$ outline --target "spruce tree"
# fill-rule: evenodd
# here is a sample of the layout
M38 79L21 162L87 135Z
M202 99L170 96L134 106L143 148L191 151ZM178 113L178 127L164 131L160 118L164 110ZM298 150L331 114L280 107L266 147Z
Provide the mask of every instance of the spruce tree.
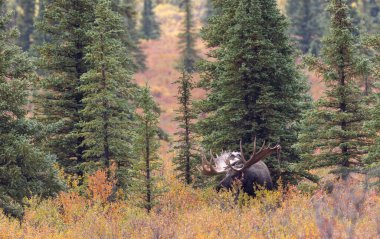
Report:
M320 45L320 41L322 37L324 30L323 18L325 17L324 11L325 5L325 1L321 0L291 0L287 2L287 13L290 18L291 22L291 27L290 32L298 42L300 48L303 53L307 53L310 52L316 55L319 51Z
M281 174L284 180L288 181L296 178L296 173L308 175L304 172L295 172L299 169L295 165L299 159L291 147L296 141L298 122L305 106L307 88L304 78L299 75L296 69L292 46L287 35L287 26L285 17L280 13L274 0L249 0L229 1L215 1L219 14L211 18L208 25L203 29L203 39L208 43L208 47L215 48L208 54L216 60L202 62L202 78L201 85L207 92L207 98L197 103L198 110L206 116L197 123L197 129L203 138L204 147L215 151L239 149L239 143L241 139L245 147L251 149L250 145L257 136L258 140L281 144L283 148L281 167L273 157L268 162L276 181ZM282 173L280 168L286 169L286 173Z
M89 39L89 44L86 48L85 60L89 64L88 71L81 76L81 85L79 88L84 97L82 101L84 105L84 109L80 113L84 116L81 125L81 135L84 139L82 145L85 148L83 157L92 165L97 164L102 167L109 168L113 162L118 166L118 180L119 185L125 185L125 176L120 172L125 172L125 167L129 166L128 160L131 149L131 117L133 116L134 108L132 104L133 86L131 82L131 57L127 52L119 38L119 34L123 31L122 19L116 13L111 10L110 0L99 0L95 8L95 20L93 25L86 33Z
M356 3L358 14L357 14L360 19L360 26L357 26L361 28L363 34L369 33L372 34L376 34L379 32L380 28L380 1L378 0L366 0L364 1L356 1Z
M47 42L46 34L42 34L42 32L37 29L36 25L43 20L45 11L45 6L51 2L51 0L37 0L39 1L34 0L35 3L34 10L35 8L34 25L33 33L31 37L33 41L31 54L36 57L38 54L37 48L42 45L46 40Z
M191 0L184 0L185 14L185 18L183 24L184 28L183 31L179 36L180 40L181 56L181 60L180 69L184 69L185 71L190 73L196 71L195 66L196 62L199 58L199 57L195 49L196 39L196 34L194 31L194 26Z
M158 24L155 18L155 15L153 9L153 4L152 0L144 0L144 4L143 8L141 24L141 37L144 39L156 39L160 37L160 29Z
M376 35L371 35L365 39L365 44L371 51L371 61L373 65L374 76L378 79L380 78L380 33Z
M21 46L24 51L30 50L29 49L33 41L32 37L33 35L34 30L35 10L35 4L36 4L34 0L18 0L16 1L20 10L17 13L16 23L18 28L20 32L20 36L18 40L18 45Z
M150 88L147 86L142 88L140 93L138 106L141 111L137 116L137 122L135 132L134 151L137 158L134 160L131 171L132 179L132 184L129 190L132 197L137 197L135 201L138 205L145 208L149 213L157 203L157 199L162 192L162 187L159 185L161 178L159 170L162 164L157 154L159 146L159 129L158 125L159 121L159 110L150 93Z
M199 160L198 159L194 142L194 128L193 121L197 118L192 108L191 90L194 88L194 85L191 74L190 74L184 70L181 77L176 81L178 92L177 101L178 99L179 108L176 112L177 116L176 115L175 119L179 124L180 131L175 134L178 138L176 142L176 146L174 148L176 152L176 156L173 160L177 166L176 169L181 173L177 176L186 183L191 185L192 181L192 176L194 176L195 171L195 167Z
M47 0L43 17L37 25L40 34L44 35L46 40L38 49L39 55L39 66L44 76L40 84L42 89L35 102L37 106L36 116L39 121L49 125L51 130L49 138L43 145L58 157L58 161L67 173L83 175L83 168L78 167L84 162L84 149L82 145L83 137L79 135L80 129L78 124L81 120L80 111L83 110L83 93L79 90L81 76L88 70L88 63L84 61L85 48L90 41L86 33L94 20L93 7L96 3L92 0L56 0L51 2Z
M380 135L379 137L380 129L380 93L377 92L374 96L374 102L373 107L371 110L371 117L367 124L367 127L370 132L372 132L372 140L371 145L369 149L369 154L365 161L365 163L369 171L375 176L380 177ZM366 43L373 52L374 54L372 61L374 65L374 71L375 79L377 79L377 87L380 87L380 35L372 36L368 38Z
M299 1L295 0L287 0L285 1L285 5L284 7L286 11L287 16L291 19L292 19L292 18L296 13L298 9L300 4L299 5Z
M202 20L204 24L207 24L209 19L215 14L215 10L213 6L212 0L206 0L205 7L204 6L205 10L204 15L203 14Z
M54 157L45 153L35 146L36 138L33 136L39 134L41 126L26 118L26 107L28 92L35 77L33 73L33 67L27 56L19 47L15 45L18 35L16 29L8 29L10 17L6 12L4 0L0 0L0 113L0 206L6 214L21 218L23 214L24 198L36 195L43 197L47 197L52 196L62 189L62 185L58 179L56 171L53 166L54 162Z
M362 21L360 14L360 10L358 7L357 0L347 0L347 5L349 8L349 14L351 18L351 21L354 27L352 29L353 33L355 36L359 36L360 34L361 23Z
M369 30L373 30L371 32L375 33L375 32L380 30L380 1L376 0L370 0L369 3L370 7L369 8L370 17L370 21L373 25L377 26Z
M123 17L125 30L122 35L121 38L128 52L131 52L133 56L135 71L142 71L146 70L146 57L144 53L140 47L139 48L140 42L140 36L137 30L137 21L136 0L112 0L112 6L113 10L119 13Z
M316 167L337 166L335 172L345 176L350 170L351 166L361 164L362 158L366 151L360 150L367 145L368 136L363 127L363 123L368 115L368 113L362 104L362 99L358 83L360 76L357 69L360 59L355 42L355 38L353 28L349 15L349 9L346 0L332 0L328 9L331 15L331 21L329 33L323 40L322 58L318 59L311 57L306 58L306 62L310 69L315 71L322 76L327 87L326 96L317 101L313 110L307 114L304 120L304 129L299 138L300 142L297 146L302 152L302 157L307 160L309 168Z

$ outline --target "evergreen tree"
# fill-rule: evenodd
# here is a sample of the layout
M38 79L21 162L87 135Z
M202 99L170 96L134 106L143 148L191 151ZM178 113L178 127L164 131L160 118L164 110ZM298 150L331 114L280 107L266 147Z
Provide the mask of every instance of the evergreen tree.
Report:
M58 157L58 161L65 169L67 173L83 174L83 168L77 167L84 162L83 153L84 149L82 145L83 137L79 135L79 126L78 124L81 120L80 111L83 110L83 94L79 89L81 76L87 71L88 65L84 60L85 48L90 41L86 33L94 20L93 7L96 3L92 0L56 0L50 2L46 1L44 16L37 25L40 34L44 34L47 41L38 49L40 58L39 65L45 76L41 82L42 90L36 101L37 109L36 115L37 119L46 124L49 124L51 130L49 139L45 142L44 146Z
M89 44L86 48L85 60L89 64L88 71L81 76L81 85L79 88L84 96L83 100L84 108L81 112L83 119L81 123L81 135L84 139L82 145L84 152L84 158L93 164L97 163L108 168L114 161L117 165L119 170L117 175L119 185L126 185L126 179L122 172L126 171L125 167L129 166L128 158L128 154L131 150L131 138L130 134L131 120L134 110L132 103L132 94L133 86L131 82L131 57L127 52L119 38L120 31L123 31L122 20L116 13L111 10L110 0L99 0L95 8L95 21L93 25L86 33L89 40Z
M215 10L213 6L212 0L206 0L205 11L204 16L203 14L202 20L204 24L207 24L208 20L214 15Z
M369 149L369 154L365 161L368 170L373 176L380 177L380 135L379 137L380 129L380 93L376 93L374 96L375 100L373 109L371 111L371 118L368 123L367 128L373 133L372 137L373 141L371 144L372 145ZM374 72L377 80L378 87L380 87L380 35L376 35L378 36L373 36L367 39L367 45L373 50L374 54L373 63L375 66Z
M33 41L32 37L33 35L34 30L35 10L35 4L36 4L34 0L17 0L17 3L19 7L20 11L17 12L17 18L16 20L17 26L20 32L20 36L18 40L18 45L21 46L24 51L30 50L29 49Z
M6 12L4 0L0 0L0 108L0 206L6 214L21 218L23 214L23 198L37 195L44 197L52 196L62 189L62 185L57 178L57 173L53 167L54 159L51 155L47 155L35 146L36 139L33 135L38 133L41 127L36 123L26 119L26 113L25 106L27 102L28 92L34 77L32 65L27 56L20 48L15 45L18 35L16 29L8 29L10 17Z
M361 27L365 34L366 33L377 34L380 30L380 1L378 0L365 0L359 2L361 3L358 7L361 14L361 23L362 21Z
M287 15L291 20L295 14L296 14L300 4L299 5L299 1L293 0L286 0L284 5L285 5L284 7Z
M150 212L151 210L157 202L157 197L159 197L162 191L162 187L159 186L161 179L159 170L161 166L161 163L157 153L159 146L159 140L158 136L159 130L158 126L159 120L159 110L152 97L148 86L142 89L138 100L140 112L137 117L138 121L137 122L135 134L135 141L134 152L137 157L133 163L131 172L133 176L132 184L130 191L132 192L131 196L137 196L136 203Z
M357 71L357 67L360 60L357 49L355 45L355 39L349 15L349 8L345 0L332 0L328 8L331 15L331 22L329 33L323 40L322 59L311 58L305 58L310 70L314 70L323 77L327 87L326 96L321 99L315 104L315 108L307 114L304 123L305 128L299 138L300 142L297 146L303 153L302 157L307 160L310 168L314 167L337 166L336 172L340 174L346 175L351 165L361 164L362 157L365 152L361 149L367 145L368 136L363 128L363 123L368 114L362 104L362 99L359 88L357 87L360 75ZM315 153L316 149L320 152Z
M32 52L30 52L34 55L38 55L38 49L42 44L48 40L47 36L46 38L47 33L45 32L39 31L36 26L38 23L43 21L45 10L46 12L46 5L50 4L52 0L37 0L39 1L34 0L35 2L35 16L34 20L35 28L31 37L33 39Z
M363 56L363 59L360 65L360 69L362 74L362 86L364 90L364 96L370 96L373 92L376 87L374 83L377 80L373 77L371 63L369 59L373 57L373 52L365 47L363 43L367 37L367 34L378 33L380 29L380 22L378 17L376 11L373 11L380 3L376 3L376 0L366 1L355 1L351 0L353 1L349 1L351 8L351 14L354 21L354 34L361 37L357 37L357 42L360 51Z
M137 21L136 0L112 0L113 9L121 15L124 19L124 26L126 27L126 31L123 31L122 38L124 44L128 52L131 52L133 56L135 67L135 71L142 71L146 70L146 57L144 53L139 46L140 44L140 40L139 35L137 29Z
M190 73L195 71L195 64L199 57L195 49L196 37L194 31L194 25L193 20L191 0L184 0L185 12L185 18L183 23L184 27L183 32L179 36L180 40L181 56L181 63L180 68L185 70L185 71Z
M159 26L155 18L155 15L153 9L153 5L152 0L144 0L144 4L142 16L141 25L141 34L143 39L156 39L160 37L160 31Z
M194 143L193 126L193 121L197 118L192 108L191 99L191 91L194 87L191 74L190 74L185 71L183 71L180 79L175 82L178 86L178 94L177 98L180 108L176 111L177 115L175 119L179 124L180 131L176 133L177 138L178 136L177 145L173 148L176 150L177 156L173 160L177 166L176 168L180 173L178 177L188 184L192 184L192 177L195 172L195 167L199 160L195 151L196 151Z
M352 23L354 27L352 27L353 34L356 36L359 36L361 27L362 19L360 15L360 10L358 7L358 0L347 0L347 5L349 9L349 12L348 12L351 18L351 23Z
M380 78L380 34L376 34L378 35L372 35L365 39L365 43L367 46L367 47L371 48L371 54L370 54L372 57L371 61L373 65L374 76L378 79Z
M288 181L295 178L296 173L308 175L304 172L295 172L299 169L295 164L300 159L290 147L296 142L298 122L305 106L307 88L303 77L299 75L296 69L293 51L287 35L287 26L285 17L277 10L276 1L260 0L249 0L229 1L215 1L219 14L211 18L208 25L203 29L203 39L208 43L208 47L215 48L208 54L217 60L202 62L202 78L201 85L207 92L207 98L199 102L197 108L207 117L197 122L197 128L203 139L203 143L206 148L214 151L229 150L238 150L240 139L248 149L255 136L261 141L280 143L283 149L281 168L285 168L287 172L282 174L284 180ZM272 157L268 163L276 181L281 173L280 165Z
M376 0L370 0L369 2L370 6L369 9L370 15L372 22L372 24L376 24L378 26L375 29L375 30L379 30L380 26L380 1Z
M324 31L324 27L323 20L325 16L324 11L325 5L325 1L321 0L291 0L287 2L287 13L291 20L291 27L290 31L293 36L297 39L300 48L303 53L312 52L310 53L317 54L319 51L320 45L320 41L322 37Z

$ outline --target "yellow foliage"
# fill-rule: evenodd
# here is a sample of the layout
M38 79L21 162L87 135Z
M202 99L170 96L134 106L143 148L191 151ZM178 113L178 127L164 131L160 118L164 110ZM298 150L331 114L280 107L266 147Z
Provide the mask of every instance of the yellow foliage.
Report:
M177 36L180 31L182 28L182 20L184 16L184 14L182 10L178 7L171 4L159 4L154 10L156 13L158 20L160 23L161 32L167 35L173 36Z
M104 170L99 170L93 175L89 176L88 181L88 188L89 194L92 198L93 201L102 203L106 203L109 197L111 196L113 187L114 187L115 182L113 181L109 181L107 176L107 172Z
M170 185L169 189L161 199L160 204L149 214L144 210L134 206L129 201L103 202L107 194L103 194L104 190L95 183L92 190L100 190L91 198L81 196L76 192L63 192L57 198L41 201L35 198L28 201L29 206L26 210L24 219L21 225L17 220L9 218L0 213L0 238L47 238L79 238L83 239L108 238L218 238L325 238L330 234L334 238L363 238L378 238L380 207L380 195L378 191L364 189L356 182L343 182L334 185L334 191L330 194L318 189L314 194L304 194L295 187L291 187L288 191L258 191L256 198L251 198L241 194L236 199L234 190L217 193L212 189L196 189L183 185L172 176L168 176L167 181ZM104 171L88 177L95 182L104 180Z

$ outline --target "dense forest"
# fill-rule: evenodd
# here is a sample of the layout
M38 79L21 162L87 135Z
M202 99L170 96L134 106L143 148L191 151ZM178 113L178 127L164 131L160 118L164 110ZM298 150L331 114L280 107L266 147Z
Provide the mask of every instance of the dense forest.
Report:
M0 238L380 238L380 0L51 0L0 0Z

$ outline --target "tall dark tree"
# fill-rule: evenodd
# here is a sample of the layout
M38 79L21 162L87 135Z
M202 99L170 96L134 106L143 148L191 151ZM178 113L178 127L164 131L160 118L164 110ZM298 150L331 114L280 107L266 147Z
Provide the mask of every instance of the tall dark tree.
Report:
M16 3L18 4L18 8L20 9L17 13L16 23L18 28L20 32L20 36L18 40L18 45L21 46L24 51L28 51L30 47L33 42L33 38L32 40L34 30L35 12L36 2L33 0L17 0Z
M195 64L199 57L195 49L196 39L196 34L194 31L194 23L192 11L192 7L191 0L184 0L185 18L183 24L184 28L182 34L181 32L179 36L180 40L181 58L181 62L179 67L184 69L186 72L190 73L195 71Z
M177 98L179 106L179 109L176 111L177 115L175 119L179 124L180 131L175 134L178 138L176 146L174 148L176 152L176 156L173 160L177 166L176 168L179 172L179 178L188 184L191 184L194 176L196 164L199 163L194 142L194 120L196 119L196 115L193 111L192 104L191 91L194 87L191 74L185 71L183 71L180 79L175 82L178 88L178 94Z
M137 21L136 0L112 0L113 9L122 16L123 16L124 24L126 31L124 31L121 37L126 48L128 52L131 52L133 56L135 67L135 71L142 71L146 70L146 57L144 53L140 47L140 36L137 30Z
M261 141L279 143L283 146L282 167L287 169L287 173L282 174L279 163L273 157L268 163L276 180L281 173L285 181L296 178L296 172L299 168L294 165L299 159L291 147L297 140L298 122L306 105L307 98L306 94L307 88L304 78L299 75L296 69L292 46L287 35L287 25L285 17L280 13L274 0L249 0L229 1L215 1L219 13L210 20L208 25L203 29L203 39L208 43L208 47L215 48L208 54L216 60L202 62L202 79L201 84L207 92L207 97L198 103L199 111L207 117L200 120L196 127L203 138L203 143L206 148L214 151L229 150L238 150L241 138L246 148L252 143L255 136Z
M320 46L320 41L322 37L324 30L324 22L323 22L325 15L324 9L325 9L325 0L291 0L287 2L287 14L291 21L291 27L290 29L291 33L298 42L300 48L303 53L306 53L310 52L314 54L318 53Z
M159 129L158 125L159 121L159 110L150 93L150 88L147 86L142 88L140 94L138 102L139 102L138 106L140 110L137 116L137 122L135 134L135 142L134 151L137 158L134 160L131 171L132 179L132 184L129 190L132 192L131 196L136 198L134 201L140 206L145 208L149 213L157 203L157 199L162 192L163 187L159 185L161 180L160 172L159 170L162 164L157 153L159 146Z
M380 31L380 0L363 0L357 2L357 11L359 12L360 20L360 25L356 26L358 28L361 35L360 42L360 46L364 46L362 43L366 41L367 35L378 34ZM371 95L377 87L375 84L379 76L371 74L372 72L371 62L367 60L363 62L361 68L363 72L363 82L364 94L367 96ZM365 47L361 47L361 52L369 59L373 58L376 54L376 52L370 50Z
M39 22L43 21L45 11L46 11L45 7L53 0L37 0L39 1L33 0L35 1L35 5L34 28L33 33L31 37L33 41L32 49L31 53L33 56L38 55L37 48L42 45L46 40L47 42L46 33L43 33L37 29L36 30L36 26Z
M361 12L362 23L361 26L363 29L365 33L372 33L377 34L380 30L380 1L378 0L363 0L359 2L361 2L361 6L357 6L361 9L358 10Z
M144 0L144 5L142 14L141 27L141 34L142 38L147 39L156 39L160 37L160 29L158 24L156 20L155 14L153 10L153 4L152 0Z
M349 15L349 9L346 0L332 0L328 9L331 15L331 21L329 33L323 40L322 59L311 58L305 58L310 70L314 70L319 74L323 76L327 88L325 97L321 98L315 105L314 109L306 115L304 122L304 132L299 136L300 142L298 146L303 152L302 157L308 161L310 167L317 167L334 166L338 167L337 173L344 175L349 171L351 166L361 164L362 158L365 153L362 148L368 144L368 136L363 127L363 123L368 115L368 113L362 104L362 98L358 83L360 79L360 72L358 73L357 68L361 59L358 53L352 28L353 28ZM315 153L316 149L320 152Z
M375 174L372 176L380 177L380 135L379 137L380 129L380 93L376 93L373 97L375 98L373 106L371 110L371 117L367 123L367 127L372 134L373 141L369 149L369 154L365 161L366 164L371 174ZM367 39L366 45L373 51L374 57L372 58L374 66L374 73L377 85L375 86L380 87L380 35L372 36Z
M203 17L202 15L202 20L204 24L208 24L207 23L210 17L214 15L215 14L215 10L213 6L213 0L206 0L205 7L204 6L205 10Z
M84 139L81 146L85 149L83 156L86 159L92 164L99 164L104 167L108 168L113 162L117 164L119 172L116 176L120 176L119 185L125 185L125 179L121 172L125 172L125 167L129 166L128 160L131 149L131 119L133 115L134 109L132 102L133 88L131 81L132 70L131 65L132 60L131 55L126 53L127 52L119 38L119 34L123 29L122 20L116 13L111 10L111 5L110 0L99 0L95 8L95 21L93 25L86 33L89 40L89 44L86 48L85 60L89 64L87 72L81 76L81 84L79 88L83 95L82 101L84 105L84 109L79 112L83 115L83 119L80 124L81 128L81 135Z
M88 63L84 61L85 48L90 41L89 37L86 33L94 21L94 12L93 7L97 4L92 0L58 0L54 1L46 1L44 16L37 25L40 34L44 34L47 40L39 48L39 68L44 71L44 77L40 83L42 90L36 101L37 109L36 115L37 119L46 124L50 124L51 133L49 139L45 142L44 146L58 156L58 161L65 169L66 173L73 173L82 174L84 169L77 166L84 162L84 158L83 137L79 135L80 128L78 124L82 119L79 112L83 109L83 93L78 89L81 84L80 78L88 70Z
M296 13L299 7L299 1L293 0L285 0L285 4L284 5L286 6L284 6L287 16L291 19Z
M15 45L18 35L14 29L8 29L9 25L10 15L6 13L4 0L0 0L0 108L0 207L7 214L21 218L23 214L23 201L25 197L29 197L36 195L43 197L53 196L63 188L57 177L57 173L53 166L54 161L54 157L46 154L35 146L36 138L33 136L38 134L41 129L41 126L27 119L25 107L27 102L28 92L35 77L33 73L33 67L27 56L19 47Z

